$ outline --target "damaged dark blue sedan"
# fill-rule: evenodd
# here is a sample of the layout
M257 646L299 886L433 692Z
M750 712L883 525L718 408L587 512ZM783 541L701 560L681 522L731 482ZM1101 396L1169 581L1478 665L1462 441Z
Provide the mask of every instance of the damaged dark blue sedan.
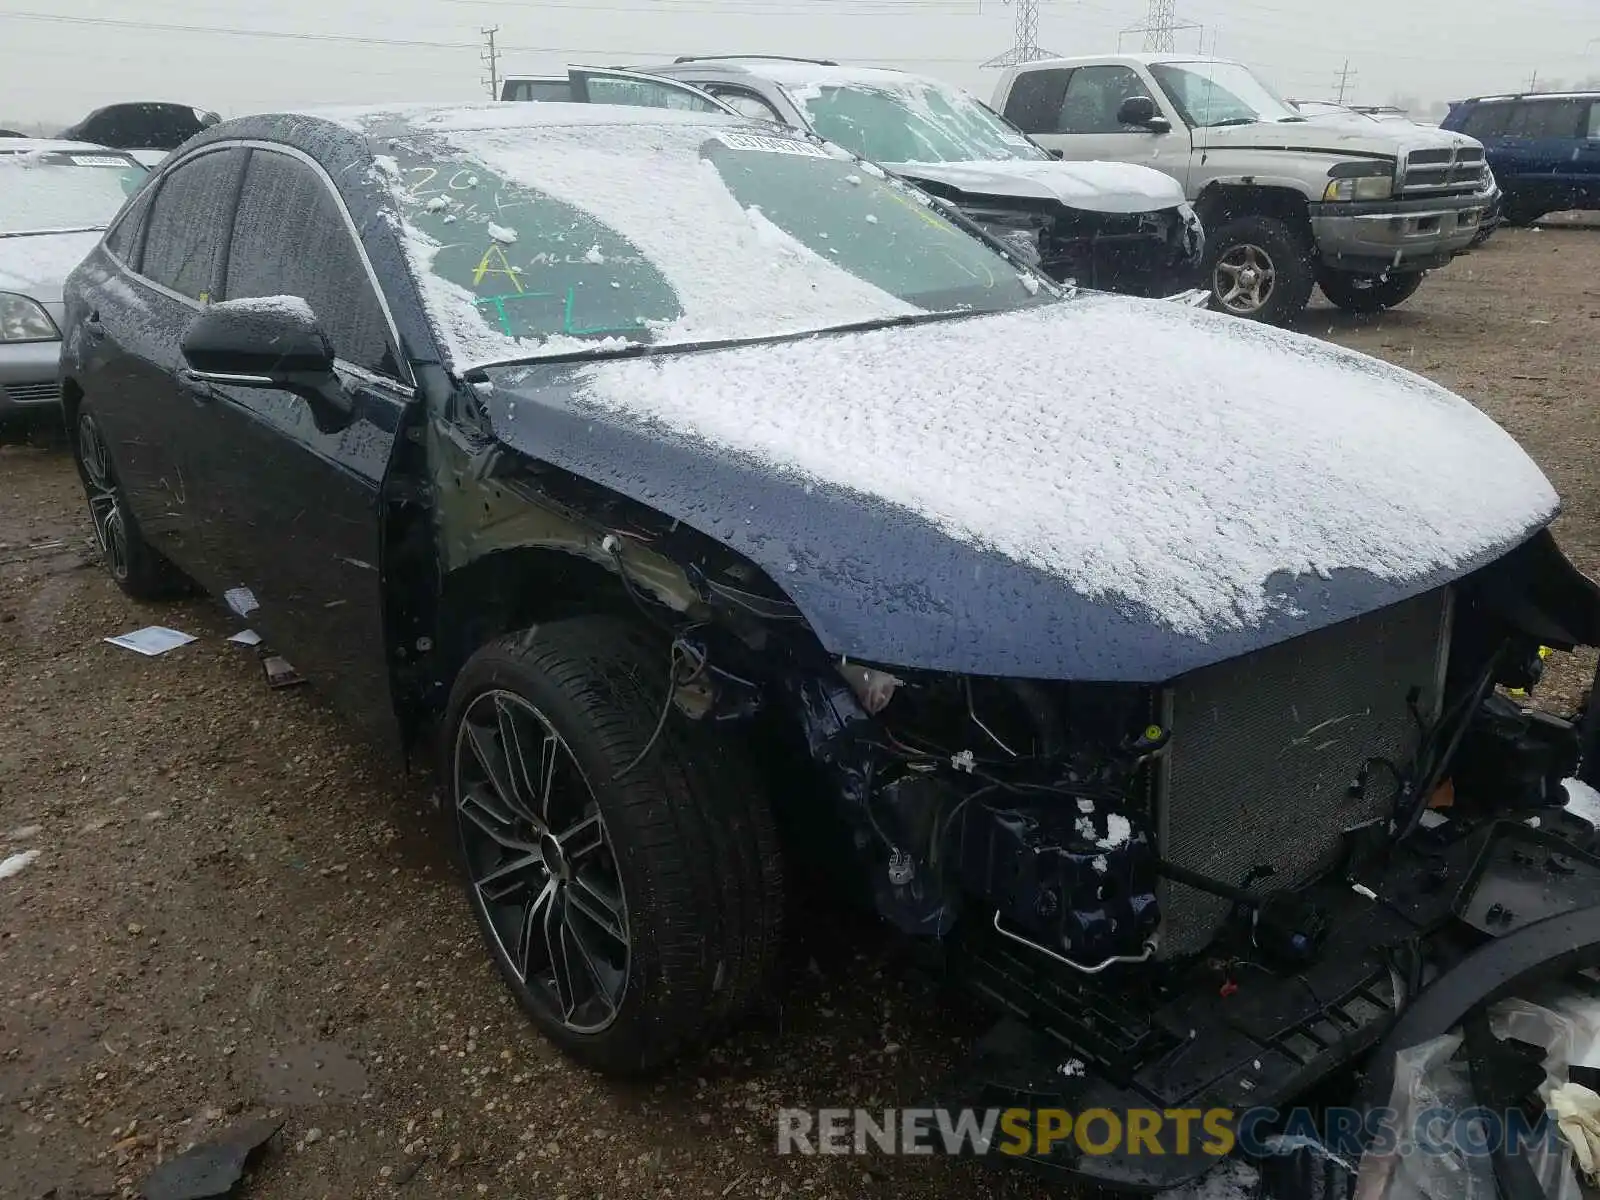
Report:
M62 396L105 565L133 596L249 588L257 629L374 738L405 752L436 746L469 894L492 957L534 1022L573 1057L609 1073L640 1074L706 1043L769 987L788 874L821 860L853 880L865 912L929 947L997 1013L959 1100L1126 1112L1284 1106L1334 1074L1430 1036L1520 979L1600 962L1600 869L1590 824L1565 811L1564 783L1593 765L1590 710L1549 717L1507 694L1537 682L1542 649L1600 644L1600 595L1551 540L1556 493L1514 441L1468 403L1415 376L1314 341L1170 304L1056 288L944 205L826 143L716 114L553 105L293 113L223 122L185 144L128 206L67 286ZM1035 1164L1137 1189L1177 1184L1212 1165L1202 1151L1090 1153L1065 1141Z

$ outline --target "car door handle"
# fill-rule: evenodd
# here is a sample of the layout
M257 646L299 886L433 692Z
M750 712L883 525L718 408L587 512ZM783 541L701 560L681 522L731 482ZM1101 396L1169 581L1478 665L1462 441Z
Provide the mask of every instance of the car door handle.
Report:
M179 391L199 404L205 404L217 399L218 394L213 386L208 382L195 376L191 371L181 370L177 374L177 384Z

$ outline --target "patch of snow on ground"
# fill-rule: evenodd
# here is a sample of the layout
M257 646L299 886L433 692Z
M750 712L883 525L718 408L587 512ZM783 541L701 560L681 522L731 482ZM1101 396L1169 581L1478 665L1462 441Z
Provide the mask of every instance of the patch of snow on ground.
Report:
M1600 829L1600 793L1588 784L1576 779L1568 779L1562 782L1568 796L1565 807L1567 811L1585 819Z
M594 406L770 464L773 469L885 501L920 515L953 536L1059 577L1087 598L1133 601L1171 629L1203 637L1216 628L1254 625L1277 605L1276 580L1358 568L1386 581L1418 581L1519 541L1554 514L1558 498L1539 469L1504 431L1476 408L1416 375L1302 336L1157 301L1082 293L1074 299L1007 314L698 354L593 364L582 369L585 398Z
M39 857L41 852L37 850L28 850L11 855L0 861L0 879L5 879L15 876Z
M1072 1059L1059 1065L1058 1073L1064 1077L1072 1078L1085 1076L1085 1065L1081 1060Z

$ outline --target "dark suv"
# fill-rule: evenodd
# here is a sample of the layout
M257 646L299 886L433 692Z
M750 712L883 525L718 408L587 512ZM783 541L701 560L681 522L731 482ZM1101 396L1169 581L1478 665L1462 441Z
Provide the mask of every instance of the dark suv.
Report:
M1600 208L1600 92L1538 94L1473 98L1454 104L1442 127L1471 135L1484 143L1491 166L1504 193L1503 218L1512 225L1529 225L1548 213L1565 210Z

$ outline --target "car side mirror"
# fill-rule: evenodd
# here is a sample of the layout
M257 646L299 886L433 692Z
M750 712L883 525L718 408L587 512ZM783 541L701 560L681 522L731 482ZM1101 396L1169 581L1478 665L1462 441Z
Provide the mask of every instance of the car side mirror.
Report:
M1054 148L1049 150L1051 157L1058 160L1065 159L1065 154L1064 149L1058 148Z
M1145 127L1152 132L1170 132L1171 124L1160 113L1153 99L1147 96L1130 96L1121 103L1116 118L1119 124Z
M317 427L323 432L335 432L348 426L353 418L353 404L334 370L335 351L308 304L293 296L225 301L206 307L188 326L181 343L187 383L231 387L285 390L302 397L310 407Z

